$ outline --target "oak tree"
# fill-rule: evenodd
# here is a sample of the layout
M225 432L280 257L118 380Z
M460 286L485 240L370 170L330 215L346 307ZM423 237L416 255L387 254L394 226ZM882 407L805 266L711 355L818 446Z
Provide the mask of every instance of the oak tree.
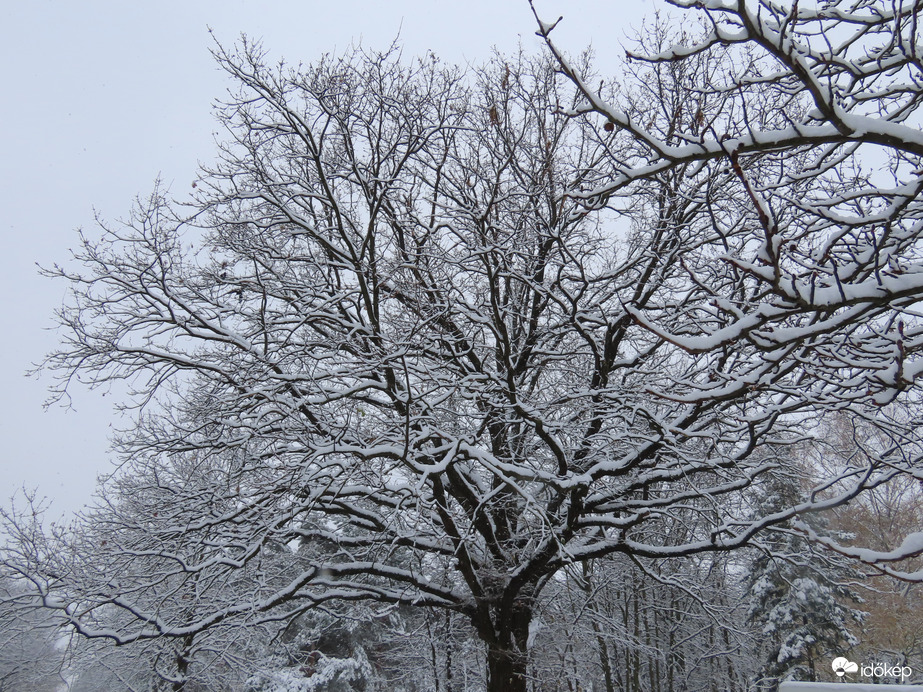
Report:
M538 23L552 58L500 57L468 76L427 56L409 64L393 53L326 57L303 69L271 64L253 43L215 54L240 91L219 110L227 138L186 204L171 203L159 190L128 219L83 239L74 263L48 272L69 281L73 296L60 314L65 342L48 360L67 383L127 381L140 408L136 426L119 440L128 496L95 516L94 540L61 538L39 556L20 544L17 564L42 572L41 595L83 635L125 643L174 641L180 690L187 650L216 632L292 621L308 610L350 603L441 609L467 618L485 647L488 690L526 690L531 623L542 592L560 570L612 554L644 561L732 551L760 542L761 531L799 517L843 504L864 491L920 472L920 429L913 414L921 346L923 139L915 116L922 97L918 3L830 2L810 8L766 2L674 0L704 19L700 39L629 55L634 67L621 84L599 87L585 61L570 61L551 41L552 24ZM829 474L785 506L756 513L747 488L780 465L765 449L792 444L831 411L862 417L892 443ZM858 550L827 539L827 545L908 579L894 563L923 551L920 533L894 551ZM884 155L873 171L866 150ZM116 611L115 628L96 616Z

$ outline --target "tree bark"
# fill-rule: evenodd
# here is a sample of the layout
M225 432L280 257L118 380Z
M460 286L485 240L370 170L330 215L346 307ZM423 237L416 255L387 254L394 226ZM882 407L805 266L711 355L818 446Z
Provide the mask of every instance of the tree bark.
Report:
M488 673L488 692L527 692L526 676L528 663L527 653L508 648L489 647L487 659Z
M496 635L487 645L488 692L527 692L528 650L528 636L532 613L531 604L517 600L509 610L501 607L496 616L497 620L494 631Z

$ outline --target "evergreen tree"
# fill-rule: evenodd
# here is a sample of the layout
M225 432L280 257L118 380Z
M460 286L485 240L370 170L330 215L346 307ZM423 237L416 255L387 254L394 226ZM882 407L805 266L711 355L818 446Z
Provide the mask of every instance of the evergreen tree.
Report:
M826 670L828 661L859 644L859 640L850 628L860 623L865 613L849 605L863 600L847 585L847 578L856 576L854 569L814 550L811 544L783 524L763 541L759 552L753 561L747 583L748 619L763 636L763 662L756 676L756 689L775 691L782 680L819 681L821 670ZM758 512L773 512L798 501L799 483L797 477L780 473L773 476L759 489L756 501ZM827 521L816 514L801 518L816 530L824 529Z

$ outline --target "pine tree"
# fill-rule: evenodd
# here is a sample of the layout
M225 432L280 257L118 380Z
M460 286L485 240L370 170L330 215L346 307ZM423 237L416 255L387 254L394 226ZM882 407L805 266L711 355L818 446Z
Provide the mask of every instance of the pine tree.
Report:
M861 599L847 584L847 577L856 577L854 569L814 550L811 544L784 524L763 541L747 579L748 619L762 634L764 658L756 676L756 689L775 691L782 680L816 681L829 660L858 645L860 641L850 628L860 623L865 614L851 605L861 603ZM798 500L799 478L781 473L771 477L760 489L756 500L759 512L773 512ZM801 518L816 530L824 529L827 521L816 514Z

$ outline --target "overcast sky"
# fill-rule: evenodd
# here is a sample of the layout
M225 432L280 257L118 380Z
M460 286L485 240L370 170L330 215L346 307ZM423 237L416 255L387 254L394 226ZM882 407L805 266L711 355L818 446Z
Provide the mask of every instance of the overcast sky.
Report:
M324 52L340 51L357 41L370 48L385 48L399 34L406 56L433 50L446 61L478 63L495 47L504 52L515 51L520 41L527 50L541 50L527 0L469 0L465 3L430 0L329 1L161 0L157 2L31 0L0 3L0 57L4 76L0 93L0 130L4 139L0 162L0 399L0 503L25 485L52 501L52 516L74 512L92 499L97 476L112 469L107 437L121 422L111 407L116 394L74 388L70 411L59 406L43 411L50 377L26 378L24 373L54 347L59 335L51 329L53 312L65 296L65 285L38 276L35 265L66 260L80 227L93 234L95 209L104 219L125 216L135 195L148 193L159 174L177 199L187 194L199 161L208 161L214 152L211 104L229 85L210 57L210 26L216 38L229 46L243 33L262 40L272 57L294 62L311 62ZM574 54L592 42L603 72L615 71L626 38L663 0L538 0L539 10L545 20L566 16L555 35L559 44Z

